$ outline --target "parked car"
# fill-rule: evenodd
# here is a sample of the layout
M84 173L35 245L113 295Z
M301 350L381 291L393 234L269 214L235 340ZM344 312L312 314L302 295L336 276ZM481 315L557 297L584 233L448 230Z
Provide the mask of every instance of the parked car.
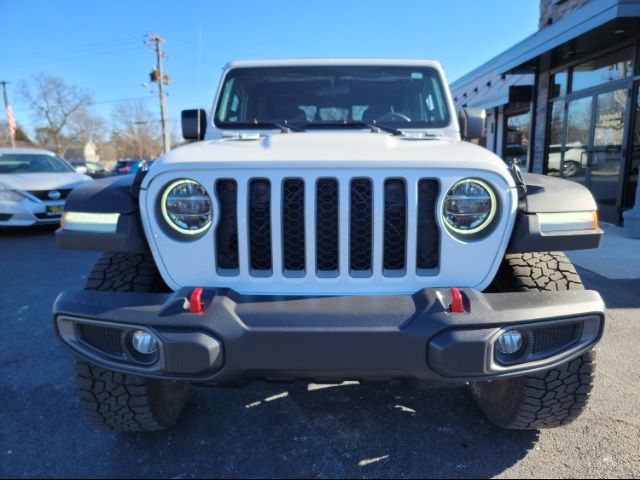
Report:
M85 174L95 179L98 178L103 178L107 177L112 174L107 170L100 164L96 162L86 161L88 162L71 162L72 166L74 167L77 172Z
M75 171L69 163L51 152L45 150L25 148L0 148L0 227L27 226L35 224L47 224L59 222L66 198L75 187L91 182L91 178Z
M579 175L587 164L587 157L588 153L587 146L581 143L578 142L565 145L564 164L562 175L568 178ZM549 146L548 155L548 172L560 174L561 158L562 146L557 144Z
M132 174L137 173L141 166L145 162L150 163L150 161L142 159L129 159L125 160L118 160L114 168L113 175L121 175Z
M463 108L458 121L441 66L434 61L329 59L234 62L225 69L213 119L209 123L203 109L182 112L183 137L193 142L165 154L149 170L81 187L69 197L58 239L61 247L105 251L88 277L85 291L61 292L53 308L57 336L76 354L76 378L83 409L104 426L121 431L160 430L176 422L192 384L212 386L238 385L255 380L288 381L303 379L323 382L407 380L430 384L469 385L476 402L491 422L506 429L539 429L569 424L585 409L594 379L594 348L604 331L604 305L598 292L584 290L579 276L562 250L597 248L602 240L592 193L578 182L526 173L472 142L483 134L483 111Z

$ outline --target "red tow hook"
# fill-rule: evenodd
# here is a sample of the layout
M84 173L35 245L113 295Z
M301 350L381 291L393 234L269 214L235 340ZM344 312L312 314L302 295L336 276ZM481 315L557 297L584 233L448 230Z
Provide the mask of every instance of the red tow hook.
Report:
M202 301L203 287L196 287L191 294L189 304L189 313L201 313L205 310Z
M464 309L463 300L460 290L458 288L452 287L451 292L452 301L450 307L450 313L464 313Z

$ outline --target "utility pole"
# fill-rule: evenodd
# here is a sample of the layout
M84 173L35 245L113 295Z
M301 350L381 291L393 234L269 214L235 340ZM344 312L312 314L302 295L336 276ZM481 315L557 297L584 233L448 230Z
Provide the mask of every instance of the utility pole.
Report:
M15 120L13 116L13 112L10 106L8 101L7 90L7 85L9 82L2 80L0 84L2 84L3 90L3 94L8 126L10 133L11 146L15 149Z
M164 56L162 49L162 45L167 42L155 33L151 33L148 38L147 45L156 52L157 62L156 70L151 73L151 81L157 81L159 88L159 95L161 114L163 149L164 153L167 153L170 149L170 142L169 131L167 121L166 104L164 87L168 82L168 77L164 74L162 61Z

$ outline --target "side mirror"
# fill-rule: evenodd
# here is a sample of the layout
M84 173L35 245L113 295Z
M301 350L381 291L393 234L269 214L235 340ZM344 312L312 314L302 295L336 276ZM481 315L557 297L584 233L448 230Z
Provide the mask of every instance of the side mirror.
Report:
M194 109L192 110L183 110L181 115L182 135L187 140L202 140L205 136L207 125L207 118L205 110L201 109Z
M476 108L469 108L465 107L460 110L459 117L460 134L463 140L470 140L482 138L484 131L486 113L484 109Z

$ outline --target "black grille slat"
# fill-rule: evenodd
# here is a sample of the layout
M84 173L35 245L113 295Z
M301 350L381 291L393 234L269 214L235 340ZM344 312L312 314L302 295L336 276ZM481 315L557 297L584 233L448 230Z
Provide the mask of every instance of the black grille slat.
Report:
M575 341L578 337L580 324L572 324L550 327L540 328L533 331L533 339L532 354L551 352L559 348L566 347Z
M339 261L339 218L338 183L336 179L330 178L322 178L317 181L316 204L316 254L317 270L321 272L337 272Z
M107 354L120 356L124 355L122 344L122 340L123 330L115 328L83 324L79 324L78 327L79 336L84 342L102 352Z
M283 234L283 263L285 271L293 272L296 271L304 271L305 267L305 234L304 197L305 193L303 180L299 179L286 179L283 183L282 216Z
M433 179L421 179L418 184L417 242L417 271L434 269L438 267L439 253L439 230L436 221L436 203L439 192L439 184L437 180Z
M372 268L373 219L372 211L373 207L372 203L373 199L372 182L368 179L356 178L351 181L350 190L350 269L354 272L370 272Z
M272 270L271 214L271 210L270 206L271 200L271 185L268 179L254 179L250 181L249 190L249 233L250 265L252 270L257 271L268 272Z
M216 270L219 276L234 276L245 274L258 277L270 276L277 270L286 276L301 277L309 274L307 260L308 253L315 253L315 274L319 277L335 277L341 272L355 278L370 277L373 273L375 261L383 276L399 277L412 273L407 271L409 264L419 276L436 276L439 265L440 233L436 218L436 206L440 187L437 179L424 178L413 184L401 177L391 177L379 180L382 184L375 187L372 178L356 177L349 179L347 197L341 200L339 181L333 177L321 177L314 179L287 177L273 185L269 178L255 177L247 180L246 188L235 180L222 178L215 182L215 191L219 212L214 234ZM341 209L348 218L348 232L342 232L342 237L347 237L349 258L346 265L340 265ZM409 189L417 192L415 218L409 218ZM241 242L246 248L248 272L241 272L240 260L245 252L239 252ZM374 246L374 218L380 219L379 229L381 245ZM246 199L246 227L239 211L241 196ZM278 188L280 201L277 205L271 205L272 188ZM374 190L384 197L376 200L382 211L374 215ZM306 222L315 222L315 238L307 238L309 226ZM408 238L412 220L416 222L415 238ZM278 232L273 231L272 212L278 217ZM313 216L309 216L305 203L313 202ZM276 250L277 264L274 264L274 247ZM315 252L308 252L309 247L315 248Z
M50 189L52 190L47 190L29 191L30 194L41 200L46 201L61 200L65 200L68 196L72 189ZM54 191L59 191L60 197L56 199L49 198L49 193Z
M406 188L405 182L401 179L389 179L385 181L384 190L384 258L383 264L385 270L394 270L401 271L405 269L406 263L406 238L407 230L406 215L407 211Z
M216 182L216 193L220 207L219 221L216 230L216 258L218 273L224 274L224 271L237 271L239 267L238 244L237 201L237 184L235 180L229 179L221 179Z

